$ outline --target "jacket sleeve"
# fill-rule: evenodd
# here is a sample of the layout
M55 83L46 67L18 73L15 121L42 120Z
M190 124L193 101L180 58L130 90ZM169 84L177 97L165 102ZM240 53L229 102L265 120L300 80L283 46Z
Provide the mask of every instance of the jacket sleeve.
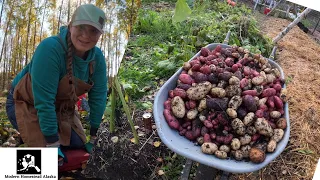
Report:
M30 70L32 81L32 87L34 99L34 104L39 120L40 128L48 144L58 141L59 139L57 131L58 128L54 102L56 97L59 80L60 70L60 60L63 56L62 53L59 53L59 43L56 39L52 38L47 38L40 43L36 49L32 59L32 65Z
M90 131L90 135L91 135L95 136L98 129L100 125L104 111L105 111L107 98L107 83L106 64L105 59L100 49L96 47L96 63L94 71L92 78L92 81L95 83L89 92L88 95L89 100L88 101L90 109L90 114L89 118L91 127Z

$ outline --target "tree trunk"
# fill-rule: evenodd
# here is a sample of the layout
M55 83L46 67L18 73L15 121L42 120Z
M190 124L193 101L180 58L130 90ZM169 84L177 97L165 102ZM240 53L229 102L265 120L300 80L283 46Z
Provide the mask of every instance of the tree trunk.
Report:
M5 32L2 46L0 57L0 62L1 62L3 54L5 43L6 38L8 31L9 25L13 11L11 7L9 15L9 19L8 19Z
M33 54L35 50L36 39L37 31L37 21L35 21L34 31L34 35L33 38L34 36L33 41ZM38 9L40 5L40 0L38 0ZM37 16L37 12L36 10L36 14Z
M25 62L25 66L27 65L28 61L28 44L29 40L30 28L30 24L31 16L32 6L33 0L30 0L29 14L28 21L27 33L26 40L26 45L25 49L26 47L26 51L25 58L26 58Z
M40 42L42 39L42 34L44 19L46 10L47 0L45 0L45 2L43 14L41 25L40 36Z
M0 25L1 27L1 22L3 10L5 2L5 0L3 0L1 9L0 18Z
M57 28L58 32L57 30L58 33L60 28L60 23L62 10L63 2L65 1L62 0L60 8L59 16L58 21L58 30Z
M7 50L7 46L5 46L5 52L6 52L4 56L4 58L3 65L4 63L3 70L2 82L3 80L2 85L2 90L6 89L6 85L7 77L6 78L7 74L7 65L8 57ZM8 44L7 42L6 44Z
M70 21L70 11L71 5L71 1L69 0L68 3L68 10L67 23L71 22Z

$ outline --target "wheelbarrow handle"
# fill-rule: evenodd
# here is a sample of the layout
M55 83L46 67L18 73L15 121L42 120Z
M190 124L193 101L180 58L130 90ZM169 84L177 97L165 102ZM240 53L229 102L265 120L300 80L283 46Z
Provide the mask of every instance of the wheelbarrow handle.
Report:
M277 48L277 46L274 46L271 53L269 57L269 59L274 60Z
M230 30L229 30L223 42L223 44L229 45L228 44L231 32Z

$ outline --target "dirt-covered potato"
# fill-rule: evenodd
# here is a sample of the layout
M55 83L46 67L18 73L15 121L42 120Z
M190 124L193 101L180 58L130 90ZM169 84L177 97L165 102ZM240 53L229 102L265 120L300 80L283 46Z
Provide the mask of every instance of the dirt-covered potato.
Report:
M274 152L277 146L277 142L275 140L271 139L268 144L267 147L267 152Z
M256 134L257 131L256 130L254 126L249 126L248 128L247 126L246 133L248 134L252 136L252 135Z
M258 106L265 105L268 99L268 97L263 97L265 98L261 98L258 103Z
M229 85L239 85L240 83L239 77L238 79L236 76L232 76L229 80Z
M254 124L256 129L259 133L260 134L268 137L272 137L274 132L273 133L273 129L270 125L266 119L262 118L258 118L255 122L255 124Z
M265 159L265 152L264 152L261 150L257 148L254 147L250 149L249 157L252 162L255 163L262 163Z
M240 137L240 142L242 146L249 144L251 141L251 136L247 134L245 134L245 135Z
M262 84L265 80L266 79L262 76L259 76L252 78L252 84L255 84L253 85L258 86Z
M198 107L198 111L201 112L207 108L206 103L206 98L202 98L204 99L201 99Z
M237 96L233 96L230 100L228 104L228 107L233 109L236 110L238 109L242 102L242 100L241 96L235 95Z
M202 137L198 137L197 139L197 143L200 145L202 145L204 142L204 138Z
M176 96L172 99L171 103L171 107L173 115L178 118L183 118L185 116L186 110L184 102L182 98L178 96Z
M274 129L274 135L272 136L272 140L273 139L277 142L278 142L282 139L284 135L284 131L281 129Z
M238 117L237 116L237 113L234 109L230 108L229 107L226 111L229 117L234 118Z
M241 146L240 140L237 138L233 138L231 142L231 148L234 150L238 150Z
M241 146L241 148L240 148L243 154L244 159L245 158L248 158L249 156L249 154L251 147L250 145L244 145L246 146Z
M218 146L214 143L208 142L206 142L202 144L201 147L202 152L206 154L213 154L218 150Z
M232 120L231 125L232 127L238 135L244 135L245 133L245 126L242 121L238 118L236 118Z
M216 152L215 150L215 156L221 159L226 159L227 157L227 153L225 151L221 151L217 150Z
M228 97L232 97L236 95L241 95L241 91L242 92L240 87L238 86L240 85L230 85L228 86L227 86L225 90L227 98Z
M245 126L250 126L254 121L255 114L252 112L250 112L244 117L243 122Z
M281 113L278 111L271 111L270 113L270 117L274 119L280 118L281 117Z
M287 126L287 122L285 118L281 118L277 120L276 124L277 128L281 129L285 129Z
M232 151L232 155L237 161L241 161L244 157L243 152L240 150L234 150L236 151Z
M221 145L219 148L220 151L225 151L223 152L229 153L230 151L230 147L227 145Z
M207 81L205 82L197 84L195 87L190 87L187 91L187 95L189 99L194 100L199 100L205 97L211 89L212 88L212 84L209 82Z
M254 145L254 147L259 149L263 151L264 152L266 152L267 148L267 142L265 141L258 143Z
M202 123L203 122L206 120L206 116L202 115L199 115L199 119Z
M191 120L195 119L196 118L198 114L198 110L196 109L192 109L188 111L187 114L187 118Z
M271 74L266 74L266 79L267 83L270 83L274 82L275 78L276 79L275 75Z
M222 98L226 96L226 92L223 88L215 87L211 89L211 94L213 97L217 97Z
M229 83L223 80L220 80L217 85L217 87L223 88L223 89L227 87L228 84Z

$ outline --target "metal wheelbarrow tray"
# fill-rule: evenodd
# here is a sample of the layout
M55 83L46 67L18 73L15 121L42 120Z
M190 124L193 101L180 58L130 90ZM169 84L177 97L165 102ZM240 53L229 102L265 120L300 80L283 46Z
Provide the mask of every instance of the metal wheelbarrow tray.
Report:
M204 154L201 150L201 147L196 145L192 142L184 137L179 135L178 131L171 129L168 125L165 119L163 114L164 108L164 103L168 97L168 92L176 87L176 83L181 72L183 68L180 68L160 89L157 93L154 102L154 106L153 110L154 114L154 120L156 124L158 134L164 144L173 151L178 154L192 160L205 165L219 169L225 171L235 173L244 173L256 171L263 168L280 155L285 148L289 140L290 132L290 123L289 118L288 103L284 103L284 117L287 122L287 127L284 131L284 136L282 140L278 142L276 150L272 153L266 153L266 157L263 163L257 164L251 162L245 161L237 161L233 159L221 159L217 158L213 155ZM222 48L227 48L232 46L224 44L217 43L213 43L206 46L211 51L218 45L222 45ZM284 74L282 69L277 63L270 59L268 59L269 63L274 67L279 69L282 78L284 78ZM200 55L200 50L195 56L190 59L191 60Z

